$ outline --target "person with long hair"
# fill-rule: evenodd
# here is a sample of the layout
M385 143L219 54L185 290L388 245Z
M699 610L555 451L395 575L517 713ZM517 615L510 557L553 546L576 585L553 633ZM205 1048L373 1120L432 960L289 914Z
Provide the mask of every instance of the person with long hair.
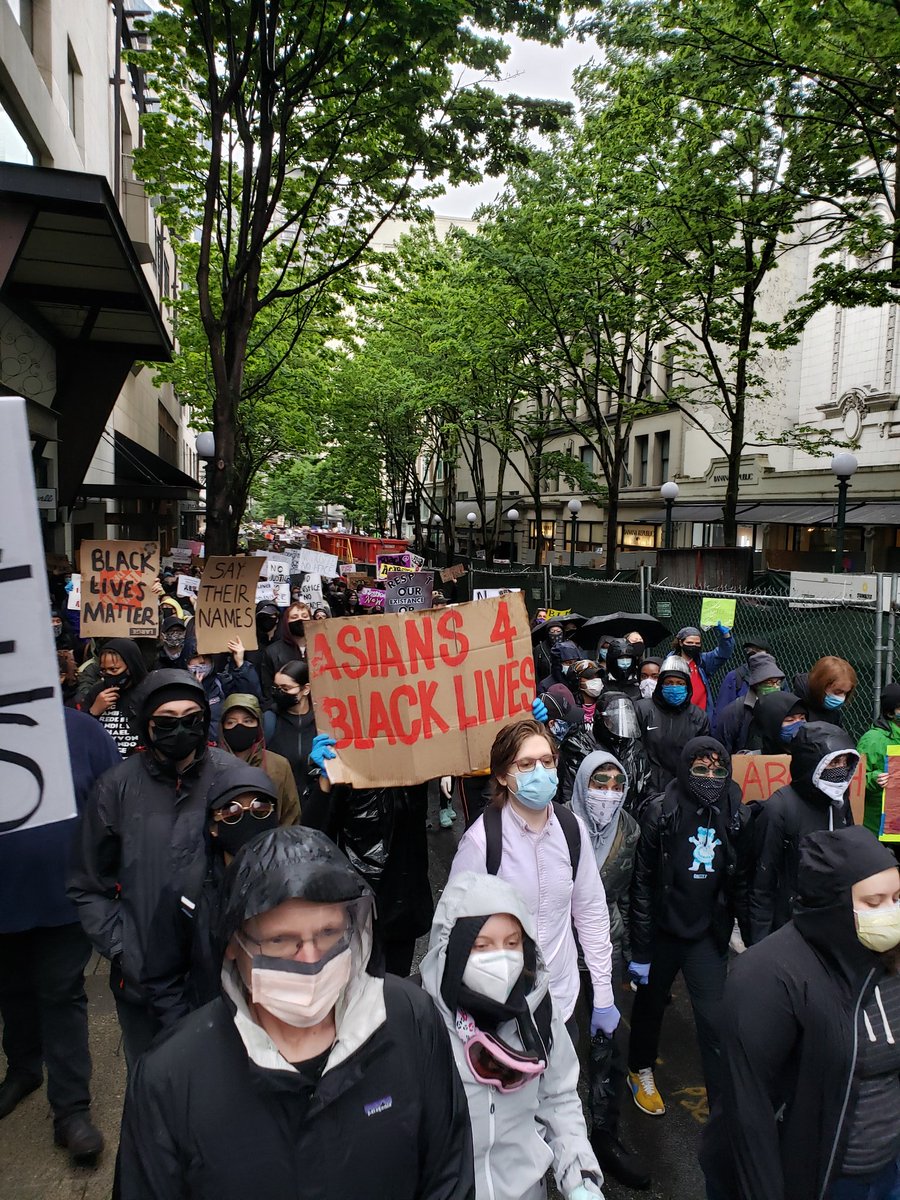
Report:
M795 676L792 690L806 702L809 722L825 722L842 727L845 707L851 700L858 681L856 671L847 660L834 656L825 656L818 660L807 674L799 674Z

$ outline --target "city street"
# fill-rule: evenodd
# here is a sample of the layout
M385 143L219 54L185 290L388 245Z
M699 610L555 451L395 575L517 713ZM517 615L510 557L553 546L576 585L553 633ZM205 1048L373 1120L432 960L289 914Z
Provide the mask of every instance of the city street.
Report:
M110 1200L117 1133L125 1086L125 1071L113 1001L108 986L106 964L96 956L90 964L87 982L91 1017L91 1043L94 1067L94 1118L106 1137L107 1148L96 1170L70 1167L65 1152L53 1146L53 1128L44 1088L29 1096L11 1116L0 1122L0 1200ZM654 1173L654 1187L642 1194L655 1200L699 1200L704 1191L695 1156L696 1140L706 1108L690 1012L683 988L678 984L663 1031L663 1060L656 1078L669 1110L664 1118L655 1120L642 1115L627 1096L623 1103L622 1136L629 1148L642 1154ZM439 830L436 803L433 797L429 841L432 877L436 900L445 881L461 826L459 819L453 831ZM610 1181L605 1186L606 1200L621 1200L638 1195ZM627 1021L631 990L623 986L617 999ZM425 951L427 939L421 939L419 955Z

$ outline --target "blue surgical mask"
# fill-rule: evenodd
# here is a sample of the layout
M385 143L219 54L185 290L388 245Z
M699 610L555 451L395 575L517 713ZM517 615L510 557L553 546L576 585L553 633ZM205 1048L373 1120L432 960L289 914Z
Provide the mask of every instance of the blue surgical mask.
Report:
M516 790L511 794L526 807L535 810L542 810L549 805L556 793L558 786L558 775L556 769L548 769L539 763L527 774L520 773L515 776Z
M688 693L687 686L682 684L676 685L662 685L661 693L664 700L669 704L673 706L680 706L687 699Z
M628 670L632 667L632 662L631 658L620 658L616 660L617 664L620 670Z
M833 710L842 707L845 701L845 697L832 694L826 694L824 698L824 704L825 708Z
M790 725L780 727L780 737L783 742L791 742L803 726L804 722L797 722Z

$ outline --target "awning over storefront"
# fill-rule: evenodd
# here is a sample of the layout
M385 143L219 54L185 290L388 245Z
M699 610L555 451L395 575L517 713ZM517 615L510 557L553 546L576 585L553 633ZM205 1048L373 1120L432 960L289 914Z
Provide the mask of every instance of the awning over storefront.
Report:
M200 490L199 482L120 432L114 432L114 458L115 484L84 484L79 490L79 497L99 499L138 499L195 500Z
M67 506L74 499L129 370L136 361L165 361L171 358L172 346L157 304L106 179L102 176L0 163L0 300L53 345L57 356L57 388L53 406L58 418L60 503Z

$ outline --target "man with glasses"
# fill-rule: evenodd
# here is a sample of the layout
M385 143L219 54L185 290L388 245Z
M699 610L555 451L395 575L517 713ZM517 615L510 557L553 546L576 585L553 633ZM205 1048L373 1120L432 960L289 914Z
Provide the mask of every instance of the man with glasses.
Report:
M185 671L164 668L151 674L136 692L134 703L144 749L101 777L83 812L77 859L67 892L76 905L83 928L96 949L111 962L110 983L115 999L129 1071L162 1027L190 1010L185 983L169 990L164 997L165 1012L154 1003L145 985L146 961L154 937L166 936L175 922L171 907L200 886L207 870L207 840L204 835L209 789L218 771L234 763L231 757L207 745L210 711L203 687Z
M681 971L690 995L708 1097L711 1103L719 1084L719 1047L718 1014L726 977L728 945L736 915L744 917L745 897L738 850L745 817L739 789L731 778L731 758L724 746L708 736L690 740L682 752L676 778L644 810L631 890L630 926L632 960L629 971L637 986L632 1018L629 1051L629 1083L636 1105L649 1116L663 1116L666 1110L654 1074L664 1013L674 981Z
M326 835L301 827L276 829L255 838L240 851L224 876L216 939L222 992L144 1056L131 1078L123 1120L119 1165L120 1200L178 1197L182 1200L245 1200L252 1197L331 1196L367 1200L474 1200L473 1150L467 1108L446 1030L428 994L407 981L382 975L377 954L373 955L373 893Z

